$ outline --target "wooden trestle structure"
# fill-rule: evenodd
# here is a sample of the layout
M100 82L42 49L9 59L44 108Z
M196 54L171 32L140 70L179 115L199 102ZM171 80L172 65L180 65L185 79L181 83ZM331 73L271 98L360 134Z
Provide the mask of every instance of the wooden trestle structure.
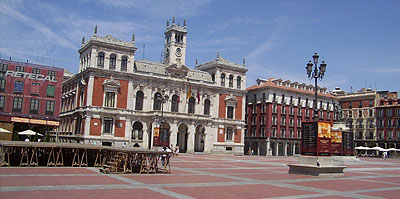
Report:
M0 151L1 153L0 166L33 167L43 166L52 167L100 167L100 171L107 173L170 173L170 163L169 159L171 155L165 152L140 150L129 148L121 148L88 144L68 143L42 142L0 141Z

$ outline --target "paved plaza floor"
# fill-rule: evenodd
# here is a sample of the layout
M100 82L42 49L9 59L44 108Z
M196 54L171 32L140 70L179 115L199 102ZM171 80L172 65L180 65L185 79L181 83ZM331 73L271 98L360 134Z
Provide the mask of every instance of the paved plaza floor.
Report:
M287 163L297 163L297 157L234 156L228 155L204 155L182 154L177 157L173 157L171 161L172 174L130 174L116 175L100 173L97 168L13 168L4 167L0 168L0 199L39 198L66 199L76 198L95 199L110 198L114 199L143 198L204 198L209 199L216 198L220 199L225 198L233 199L240 198L396 198L400 198L400 159L361 158L361 162L347 162L344 177L317 177L302 175L288 174Z

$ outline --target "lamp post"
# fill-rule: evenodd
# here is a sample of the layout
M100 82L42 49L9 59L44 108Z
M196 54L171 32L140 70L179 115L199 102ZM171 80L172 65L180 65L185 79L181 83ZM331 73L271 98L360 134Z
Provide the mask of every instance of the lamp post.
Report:
M162 90L162 94L157 96L156 99L157 100L161 103L161 116L158 121L157 123L159 124L159 128L160 132L159 132L160 134L159 135L160 143L164 143L164 137L161 136L164 136L162 129L163 125L164 118L163 117L163 107L164 103L166 103L168 101L169 97L166 93L165 95L165 90Z
M318 98L317 85L317 81L318 79L321 80L323 79L327 64L326 64L324 60L320 65L319 69L317 68L319 56L316 52L312 57L313 58L313 62L311 61L308 62L306 68L308 77L310 80L314 78L315 80L315 101L313 106L314 110L314 121L319 121L317 103L318 103L317 96ZM314 65L314 69L313 71L313 67Z

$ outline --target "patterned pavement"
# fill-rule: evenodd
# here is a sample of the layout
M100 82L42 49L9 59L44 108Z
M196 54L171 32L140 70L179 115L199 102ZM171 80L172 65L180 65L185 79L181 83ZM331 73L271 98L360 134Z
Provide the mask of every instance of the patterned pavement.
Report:
M400 159L361 158L361 162L346 162L345 176L339 177L317 177L302 175L288 174L287 163L297 163L297 157L271 157L215 155L198 155L182 154L177 157L173 157L171 161L172 174L144 174L108 175L99 173L97 168L10 168L4 167L0 168L0 199L27 198L31 199L40 198L89 198L97 199L108 198L118 199L137 198L225 198L233 199L240 198L396 198L400 198Z

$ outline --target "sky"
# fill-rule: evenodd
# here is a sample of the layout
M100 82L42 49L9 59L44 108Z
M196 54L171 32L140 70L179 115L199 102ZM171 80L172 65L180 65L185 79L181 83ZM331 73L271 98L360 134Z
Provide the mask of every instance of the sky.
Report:
M193 69L197 58L200 64L214 60L219 52L221 57L233 62L242 63L244 57L248 71L246 86L255 85L257 78L277 78L309 84L315 82L307 78L305 66L315 52L320 55L320 63L323 59L328 65L323 79L318 84L332 91L336 86L348 92L355 91L361 88L370 88L379 90L400 91L400 1L396 0L339 0L335 1L323 0L256 0L252 1L224 0L84 0L77 1L67 0L61 1L49 0L0 0L0 57L6 59L41 64L65 68L74 73L78 72L79 58L78 50L81 46L83 36L87 39L93 35L94 27L98 25L98 36L111 35L121 40L131 41L133 31L136 36L136 60L146 59L160 62L164 41L164 33L167 20L175 16L182 26L184 18L187 22L187 38L186 65Z

